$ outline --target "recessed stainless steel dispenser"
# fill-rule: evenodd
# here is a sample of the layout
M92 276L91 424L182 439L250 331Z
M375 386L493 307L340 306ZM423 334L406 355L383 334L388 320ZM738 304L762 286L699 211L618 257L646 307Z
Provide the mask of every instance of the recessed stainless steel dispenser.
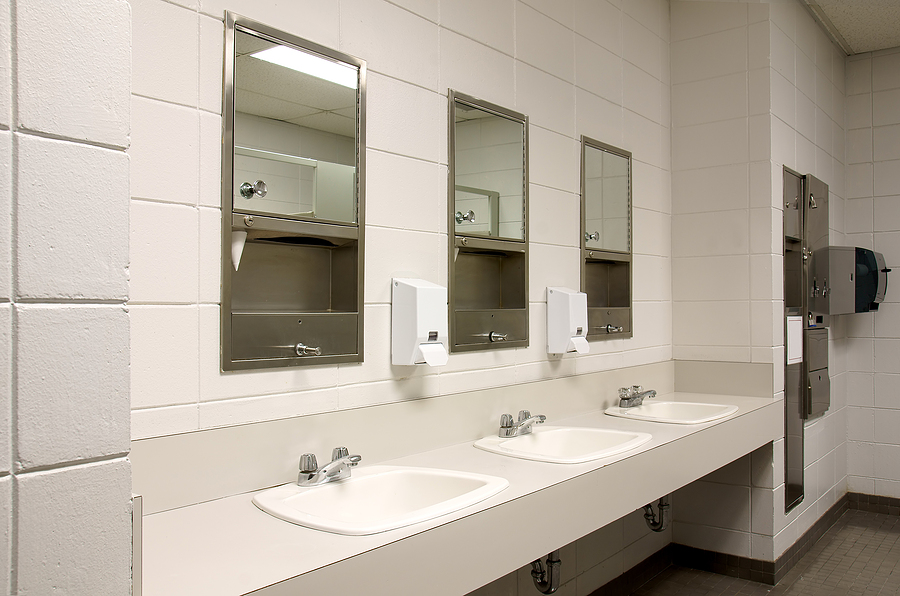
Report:
M588 310L588 339L632 338L632 251L631 152L582 136L581 192L582 196L581 235L582 239L582 290L587 294Z
M450 89L448 223L451 241L449 247L449 327L451 352L528 346L528 118L524 115Z
M814 288L820 295L820 308L829 315L864 313L876 310L885 297L887 285L887 274L891 271L886 267L883 255L868 249L857 247L833 246L817 250L814 255L817 284L821 286Z
M224 371L361 361L363 352L364 174L366 65L363 61L231 13L226 13L224 123L222 162L222 245L221 364Z

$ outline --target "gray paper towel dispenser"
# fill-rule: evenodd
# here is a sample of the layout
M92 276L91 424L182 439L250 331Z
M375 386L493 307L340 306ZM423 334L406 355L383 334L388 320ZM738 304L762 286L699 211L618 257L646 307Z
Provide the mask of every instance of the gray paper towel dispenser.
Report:
M815 268L810 286L817 306L822 305L823 313L831 315L861 313L877 310L880 303L884 301L887 284L887 275L891 270L886 268L883 254L859 247L831 246L814 251Z

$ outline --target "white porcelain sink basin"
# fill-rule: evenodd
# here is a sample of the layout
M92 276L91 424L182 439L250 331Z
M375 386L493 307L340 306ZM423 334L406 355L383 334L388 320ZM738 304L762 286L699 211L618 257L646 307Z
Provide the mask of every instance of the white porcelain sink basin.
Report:
M362 535L378 533L418 523L463 509L498 493L509 485L506 479L486 475L438 469L379 465L354 468L350 478L313 487L300 487L294 483L283 485L256 494L252 501L262 510L280 519L307 527L345 535Z
M650 400L639 406L627 408L615 407L608 408L605 413L609 415L655 422L679 424L699 424L728 417L737 412L738 407L733 405L689 402L659 401Z
M503 438L492 436L483 438L475 442L475 447L498 454L543 462L573 464L586 462L618 454L638 447L651 439L651 435L647 433L594 428L541 426L534 428L532 433L510 438Z

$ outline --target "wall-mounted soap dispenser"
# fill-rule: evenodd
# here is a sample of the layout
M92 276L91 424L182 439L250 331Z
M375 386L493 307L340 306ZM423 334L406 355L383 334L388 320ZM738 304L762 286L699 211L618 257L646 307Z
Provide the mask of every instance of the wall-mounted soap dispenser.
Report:
M562 354L573 352L584 354L590 351L587 339L588 325L587 294L563 287L547 287L547 351L551 354Z
M445 365L448 360L448 345L447 289L441 286L421 279L403 278L393 278L392 283L392 365L427 364L431 366Z

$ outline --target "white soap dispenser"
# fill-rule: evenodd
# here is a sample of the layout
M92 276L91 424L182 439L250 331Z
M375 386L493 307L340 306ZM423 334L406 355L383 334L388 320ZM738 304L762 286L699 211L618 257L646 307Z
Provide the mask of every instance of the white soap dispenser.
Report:
M551 354L564 354L570 352L576 352L580 354L589 353L590 349L586 336L588 331L587 297L585 293L562 287L547 287L547 351Z
M393 278L392 283L392 348L391 353L393 365L404 365L427 364L431 366L442 366L448 362L448 304L446 288L424 280L409 278Z

